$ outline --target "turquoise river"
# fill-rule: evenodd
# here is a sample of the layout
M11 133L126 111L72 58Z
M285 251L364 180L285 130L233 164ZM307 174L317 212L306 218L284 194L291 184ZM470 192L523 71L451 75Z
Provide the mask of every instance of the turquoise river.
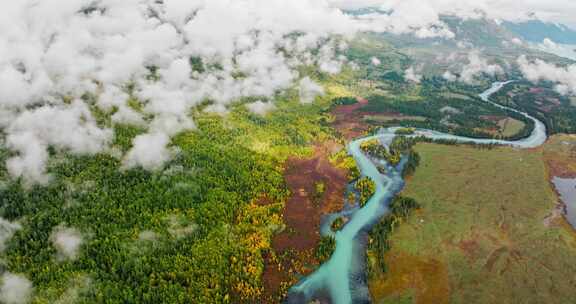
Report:
M375 164L376 160L372 160L362 152L360 147L363 142L377 138L387 148L396 136L397 126L380 130L378 134L353 141L348 145L348 152L354 157L363 176L371 178L376 183L376 191L363 208L350 208L327 217L333 219L344 216L350 219L340 231L331 232L329 222L322 225L321 235L332 235L336 241L336 248L330 259L323 264L315 271L290 289L286 303L308 303L312 300L320 298L328 300L335 304L362 303L370 303L370 297L367 285L365 261L366 245L368 238L368 233L379 220L389 212L388 206L392 200L404 187L404 181L401 173L406 160L402 160L398 166L393 167L383 161L379 161L381 165L386 166L386 174L381 174ZM522 112L493 103L489 99L491 95L497 92L511 82L498 82L493 84L491 88L479 95L482 100L505 110L517 112L534 121L534 129L529 137L516 141L509 141L489 139L476 139L452 135L429 130L418 129L412 136L423 136L431 139L442 140L452 140L463 143L490 144L506 145L518 148L533 148L542 145L547 138L545 125L540 121Z

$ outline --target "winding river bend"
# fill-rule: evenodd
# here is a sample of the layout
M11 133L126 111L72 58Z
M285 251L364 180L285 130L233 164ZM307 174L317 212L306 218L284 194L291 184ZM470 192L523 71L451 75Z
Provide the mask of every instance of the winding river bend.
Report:
M380 130L376 135L358 139L348 144L348 152L354 157L363 176L371 178L376 183L376 191L363 208L357 208L330 215L328 217L348 216L350 220L341 230L334 233L324 227L322 231L323 235L332 234L336 241L336 248L330 259L318 269L290 289L286 303L307 303L315 298L326 298L335 304L362 303L370 303L365 267L365 257L368 231L384 216L389 212L388 206L392 200L403 188L405 184L401 173L406 162L404 158L397 167L393 167L383 161L381 165L386 166L386 174L381 174L371 159L364 154L360 147L363 142L377 138L387 148L396 136L397 126ZM546 127L542 122L525 113L491 102L488 98L511 82L498 82L493 84L491 88L479 95L482 100L505 110L517 112L534 121L534 129L529 137L516 141L511 141L488 139L477 139L451 135L430 130L418 129L412 136L424 136L431 139L452 140L463 143L491 144L506 145L518 148L533 148L541 145L547 140Z

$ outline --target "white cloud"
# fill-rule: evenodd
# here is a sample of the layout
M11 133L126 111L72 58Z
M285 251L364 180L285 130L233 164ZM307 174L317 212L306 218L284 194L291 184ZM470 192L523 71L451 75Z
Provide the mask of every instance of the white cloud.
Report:
M472 43L465 41L458 41L457 43L457 47L461 49L469 49L474 48L474 45Z
M73 260L77 258L80 247L83 242L82 234L76 229L67 227L59 226L54 229L51 234L50 239L53 244L58 252L58 258L63 260L68 259Z
M468 64L463 67L460 77L460 80L467 83L474 83L475 77L481 74L484 74L492 76L503 73L503 68L496 64L490 64L485 58L481 57L480 53L476 51L473 51L468 54Z
M76 100L69 105L56 107L42 107L38 109L23 112L8 128L8 132L12 135L30 133L37 137L38 140L48 145L52 145L66 149L78 154L94 154L103 150L111 139L112 135L111 130L104 130L98 127L88 107L82 101Z
M248 110L253 113L259 115L263 116L272 111L277 108L276 107L273 103L269 102L255 101L257 102L250 103L245 105Z
M15 135L9 135L8 140L8 147L16 151L19 151L19 156L13 157L7 160L6 166L9 173L15 177L22 177L26 183L34 183L47 184L50 180L50 176L46 174L46 165L48 157L47 147L41 142L37 138L33 133L28 132Z
M556 89L560 94L576 94L576 65L571 65L564 67L557 66L538 59L533 61L528 60L525 56L519 57L517 62L525 78L532 82L536 82L544 80L546 81L550 81L557 84Z
M521 46L524 45L524 42L519 38L516 37L512 39L511 42L515 45Z
M4 251L6 247L6 243L13 237L16 232L22 228L20 224L15 222L10 222L2 218L0 218L0 252Z
M444 23L440 21L438 11L432 6L419 0L391 0L387 1L380 1L379 8L390 13L387 14L373 13L358 16L364 31L389 32L397 34L413 34L420 38L442 37L447 38L453 38L454 34L448 29Z
M78 303L82 294L88 291L93 281L88 277L83 275L79 275L79 276L72 279L69 283L69 285L65 292L53 303L56 304L69 304Z
M421 79L422 79L422 75L418 74L413 66L404 71L404 75L405 79L411 81L411 82L420 83Z
M228 114L229 113L229 109L224 105L220 104L211 104L204 109L204 112L208 113L217 114L221 116L224 116Z
M546 48L548 48L553 49L558 47L558 45L550 39L549 38L545 38L542 43L542 45Z
M92 155L104 151L113 137L112 131L98 127L87 105L79 100L75 100L70 105L48 106L35 109L22 111L9 125L6 130L8 134L6 141L7 146L14 151L18 152L17 156L8 159L7 164L8 171L12 176L21 177L28 183L36 182L45 184L49 181L49 177L45 172L45 168L48 157L47 146L55 146L73 153Z
M100 109L107 111L113 110L113 107L121 107L125 106L126 102L129 98L129 95L120 88L114 85L106 86L98 99L97 104Z
M324 95L324 88L313 81L308 77L306 77L301 80L299 84L300 98L300 103L312 103L316 97Z
M372 57L371 60L372 65L377 66L381 65L381 61L377 58L376 57Z
M168 147L170 140L169 136L164 133L151 133L137 136L134 141L134 145L133 147L126 156L123 163L125 168L130 168L141 167L148 170L158 170L163 168L165 162L169 161L174 156L174 151Z
M451 72L449 71L447 71L441 76L448 81L454 82L452 81L457 81L458 77Z
M33 286L31 282L24 276L19 274L14 274L6 272L2 277L2 283L0 287L0 302L7 304L25 304L30 302L32 296L33 290Z
M564 57L569 59L576 60L576 53L572 45L566 45L558 44L546 37L541 43L535 44L531 44L531 46L542 51L557 55L558 56Z
M138 126L145 126L145 121L141 114L131 108L127 106L120 106L117 111L117 112L113 114L111 118L114 123L120 123Z
M436 0L414 1L392 0L329 0L335 6L351 9L361 8L369 6L374 7L382 7L386 9L393 9L397 7L406 7L408 12L411 8L414 12L412 15L414 19L419 17L425 20L432 20L435 14L447 14L456 15L467 18L476 18L484 16L499 20L526 20L535 15L539 18L550 21L567 23L576 26L576 22L573 17L576 10L576 2L569 0L551 0L547 1L537 0L476 0L472 1L452 0Z
M7 146L19 154L8 161L9 173L30 183L48 183L50 179L45 169L50 158L46 149L51 146L74 153L94 154L106 150L111 138L111 131L95 124L85 103L78 98L86 92L96 96L96 105L105 112L117 111L112 118L113 123L126 123L144 126L148 123L148 137L140 137L129 154L126 158L127 164L158 168L143 156L145 142L154 143L195 126L188 115L195 106L206 100L213 101L212 109L224 113L231 102L245 96L272 96L278 91L291 88L300 77L295 67L304 64L315 64L326 73L339 73L343 61L335 56L336 45L327 40L333 33L348 36L358 30L357 23L324 0L265 0L167 0L162 2L146 0L113 1L71 0L23 0L2 3L0 13L0 107L2 125L7 125ZM135 84L133 94L143 102L143 113L136 112L127 105L129 95L125 87L129 83ZM189 63L189 57L200 57L203 69L193 71ZM168 159L165 147L153 151L164 160ZM157 66L155 77L149 78L147 66ZM83 9L91 7L98 8L83 14ZM75 100L70 106L65 98ZM148 122L143 117L152 117Z
M147 230L139 233L138 238L141 241L154 241L158 240L159 236L156 232L148 230Z
M467 63L462 66L460 72L459 70L459 75L456 75L450 71L447 71L442 75L445 80L452 81L461 81L467 83L474 83L477 76L482 75L482 74L492 76L503 73L504 71L500 65L494 64L490 64L487 59L482 57L479 51L473 50L468 53L466 59Z
M207 100L213 104L207 110L225 114L231 102L247 96L270 97L297 84L301 85L303 102L309 102L322 91L310 83L297 83L304 75L299 74L297 66L315 64L325 73L339 73L344 62L335 51L343 46L334 42L333 35L348 37L359 31L387 31L395 33L412 33L419 37L453 37L439 18L440 13L452 13L467 17L480 17L479 10L485 10L489 16L505 19L519 15L524 10L536 11L546 17L559 18L576 9L576 2L565 0L550 0L544 4L538 0L498 0L461 1L451 0L223 0L98 0L20 0L3 2L0 6L0 124L5 127L6 145L18 155L8 160L7 166L12 177L21 177L28 183L47 184L50 180L46 167L49 162L48 147L83 154L93 154L108 151L113 132L95 123L86 101L78 99L87 92L95 96L96 106L106 112L117 111L112 118L113 123L127 123L147 127L147 137L135 138L133 150L124 158L128 167L141 165L146 168L160 168L159 161L171 159L167 146L149 148L159 159L153 161L145 156L145 144L168 143L171 136L195 126L188 114L198 105ZM372 14L354 18L343 13L338 7L362 6L377 5L391 14ZM142 114L128 107L128 98L137 96L143 104ZM154 77L149 77L151 65L157 68ZM192 67L189 62L191 57L199 58ZM126 84L133 84L133 92L126 89Z

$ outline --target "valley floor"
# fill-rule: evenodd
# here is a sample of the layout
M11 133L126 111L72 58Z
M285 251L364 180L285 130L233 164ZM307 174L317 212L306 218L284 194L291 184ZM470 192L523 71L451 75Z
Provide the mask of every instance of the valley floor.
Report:
M548 180L558 174L559 166L567 170L573 170L576 160L569 147L576 147L576 137L554 136L543 148L528 150L517 150L510 148L499 148L491 150L480 150L470 147L421 144L416 147L422 158L421 165L408 183L403 195L415 198L421 205L421 210L415 213L391 235L391 249L387 254L388 272L371 280L370 287L376 303L569 303L576 297L576 233L558 211L558 198Z

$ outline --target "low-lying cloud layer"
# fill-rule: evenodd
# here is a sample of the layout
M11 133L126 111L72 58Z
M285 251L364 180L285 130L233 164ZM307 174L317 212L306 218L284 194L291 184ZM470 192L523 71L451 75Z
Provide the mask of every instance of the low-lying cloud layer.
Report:
M532 44L531 46L542 51L557 55L569 59L576 60L576 53L573 46L569 45L564 45L558 44L546 37L541 43L536 44Z
M13 113L14 118L6 128L8 135L6 141L8 147L20 154L8 160L6 169L14 176L23 177L27 180L33 180L45 183L49 181L49 177L44 171L48 157L47 146L54 146L62 148L76 154L94 154L104 150L112 139L113 132L108 129L98 127L87 105L77 99L68 104L47 105L34 109L21 109L20 114Z
M324 91L323 87L317 84L312 80L308 77L306 77L301 80L299 84L300 94L300 101L303 103L309 103L313 102L315 98L324 94Z
M147 127L148 133L135 139L133 148L124 158L125 168L141 166L147 169L158 169L172 155L169 146L171 135L196 127L188 114L204 100L215 104L210 108L221 112L233 101L246 96L270 97L279 91L292 87L302 77L295 71L298 65L317 65L323 72L336 73L340 71L342 62L334 55L339 43L328 39L333 35L350 35L358 30L357 22L324 1L296 0L167 0L163 1L141 0L47 0L43 1L23 0L3 3L0 10L0 125L7 133L6 146L18 154L7 163L10 174L31 183L49 183L50 177L46 171L49 147L74 153L90 155L107 152L113 139L112 126L97 124L93 115L94 107L112 116L112 122ZM318 89L305 79L302 90L307 103ZM144 102L140 110L129 105L131 98Z
M0 126L6 133L6 146L17 154L6 163L10 174L29 183L47 184L51 179L46 169L49 158L49 147L76 154L92 155L109 152L112 148L114 124L130 124L145 128L147 133L134 139L133 149L122 156L125 168L141 167L159 170L175 153L169 146L171 137L178 133L196 127L189 114L202 102L208 101L212 103L206 110L225 114L229 104L243 97L257 96L264 102L247 108L255 113L264 114L273 108L266 103L278 92L292 87L300 90L302 102L310 102L323 91L310 79L298 73L297 66L314 64L324 73L339 73L345 60L336 56L337 50L346 46L333 36L348 37L359 31L386 31L396 33L412 33L420 37L453 37L439 18L439 14L452 13L468 17L481 17L480 8L495 16L496 8L513 5L511 0L456 1L452 0L391 0L369 1L332 0L98 0L22 0L3 2L0 7ZM375 5L388 14L347 15L340 9L355 6ZM99 124L93 114L96 109L111 116L111 124ZM133 107L135 99L141 102L141 107ZM551 0L560 3L564 0Z
M418 73L414 67L410 67L404 71L404 78L409 81L417 83L420 83L422 79L422 75Z
M251 113L263 116L274 110L276 107L273 103L269 102L255 101L257 102L251 103L246 105L246 107Z
M576 95L576 65L571 65L564 67L557 66L538 59L533 61L528 60L525 56L521 56L518 60L518 64L525 78L533 82L544 81L550 81L556 84L555 90L562 94L566 95L569 94Z
M498 74L502 74L504 71L500 65L494 64L489 63L487 59L481 56L480 51L474 50L469 52L466 59L467 63L461 67L457 75L450 71L446 71L442 77L449 81L460 81L471 84L475 82L477 76L483 75L494 76ZM453 55L455 57L457 56Z
M16 232L22 228L20 224L15 222L10 222L2 218L0 218L0 253L4 251L6 247L6 243L13 237Z
M25 304L29 302L32 296L33 290L33 286L31 282L24 276L19 274L14 274L6 272L2 275L0 289L0 302L6 304Z
M77 229L66 227L60 226L55 228L50 237L51 241L58 252L58 259L63 260L69 259L70 260L76 259L78 255L80 247L83 241L82 235Z
M545 20L556 22L563 22L575 26L574 13L576 10L576 2L571 0L550 0L546 1L538 0L469 0L465 1L461 0L329 0L334 5L348 9L355 9L369 6L374 7L381 7L386 9L407 8L403 13L398 13L397 21L401 23L401 27L410 24L410 20L420 18L419 23L433 21L436 16L442 14L456 15L467 18L475 18L485 16L492 18L516 21L520 21L535 17ZM405 15L408 19L402 19Z
M364 25L370 25L365 29L381 32L390 32L396 34L407 34L411 33L420 38L442 37L447 38L453 38L454 34L440 20L440 15L434 8L419 0L390 0L388 1L379 1L377 7L381 10L388 13L384 14L378 13L374 13L364 14L358 17L360 21L365 21Z
M460 80L467 83L473 83L474 79L477 75L484 74L492 76L503 73L502 67L496 64L491 64L484 58L482 58L479 52L474 51L469 53L468 58L468 64L463 67L460 77Z

